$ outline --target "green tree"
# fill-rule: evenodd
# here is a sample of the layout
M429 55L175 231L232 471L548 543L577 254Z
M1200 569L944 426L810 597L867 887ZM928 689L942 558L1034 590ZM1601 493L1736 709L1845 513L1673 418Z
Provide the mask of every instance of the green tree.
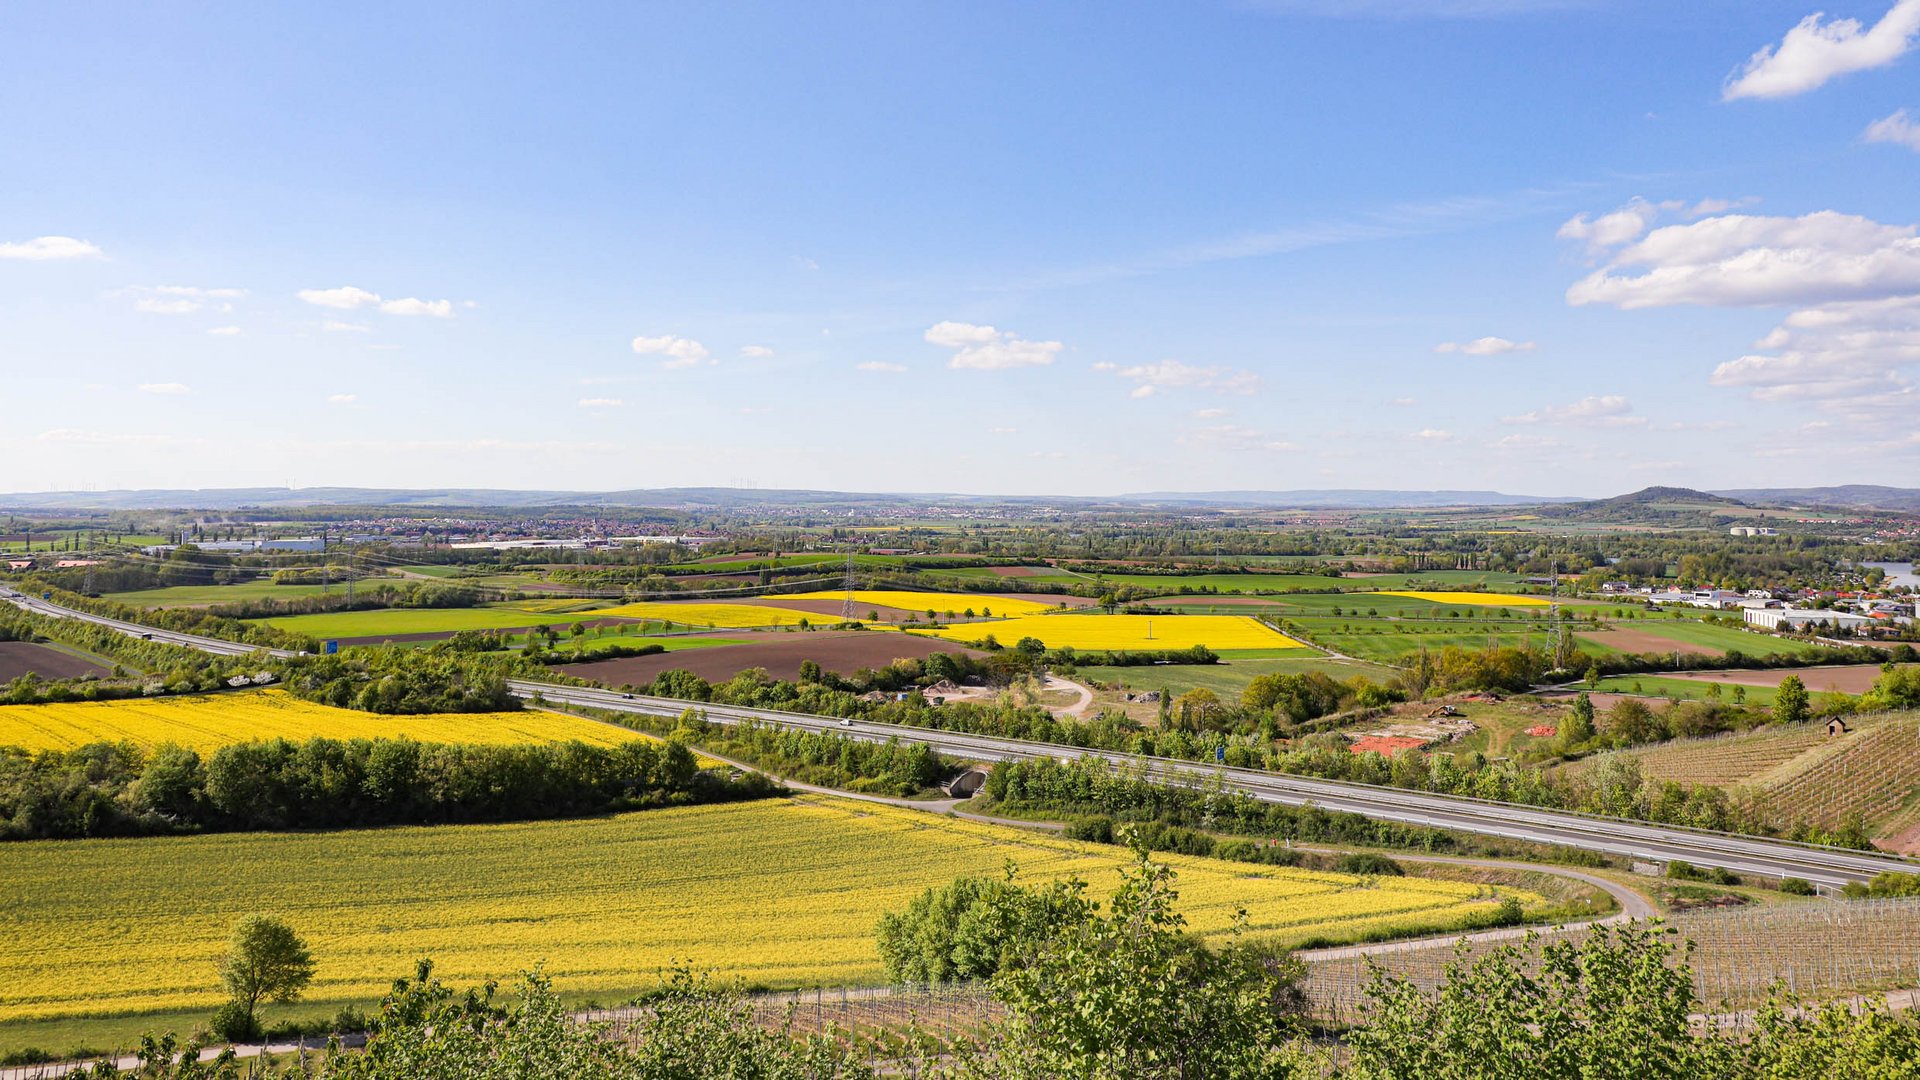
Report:
M301 939L287 923L269 916L251 915L237 923L230 940L228 953L220 967L221 980L248 1031L257 1030L256 1008L262 1000L289 1002L297 1000L313 976L314 966L311 954Z
M1810 712L1809 695L1803 682L1797 675L1788 675L1779 685L1776 691L1773 713L1774 721L1778 723L1798 723L1806 720Z
M1589 694L1583 691L1578 695L1567 719L1559 733L1563 747L1570 749L1585 744L1595 736L1595 711Z

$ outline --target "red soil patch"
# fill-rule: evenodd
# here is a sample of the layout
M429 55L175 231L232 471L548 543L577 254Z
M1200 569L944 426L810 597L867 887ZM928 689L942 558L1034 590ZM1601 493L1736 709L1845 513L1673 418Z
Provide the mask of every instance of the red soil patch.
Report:
M1798 676L1809 690L1814 692L1835 691L1850 694L1860 694L1867 691L1881 674L1880 665L1838 665L1825 667L1763 670L1731 669L1726 671L1673 673L1662 677L1758 687L1777 687L1787 676Z
M802 662L812 659L824 669L848 675L860 668L880 668L897 658L922 658L936 652L975 655L981 654L944 640L892 632L828 632L771 634L768 641L561 666L559 670L578 677L599 680L612 685L644 685L666 670L685 669L711 682L723 681L748 668L765 668L775 679L797 679Z
M1376 752L1388 757L1406 749L1419 749L1425 745L1424 739L1402 736L1370 736L1356 741L1350 745L1350 750L1354 753Z
M1525 734L1534 737L1552 737L1557 735L1557 727L1550 725L1536 725L1525 729Z
M109 673L109 669L72 655L34 643L14 641L0 642L0 682L6 682L30 672L44 679L74 678L90 674L104 676Z
M1718 657L1725 655L1724 650L1675 640L1642 631L1618 628L1598 633L1577 633L1575 637L1629 653L1678 653Z

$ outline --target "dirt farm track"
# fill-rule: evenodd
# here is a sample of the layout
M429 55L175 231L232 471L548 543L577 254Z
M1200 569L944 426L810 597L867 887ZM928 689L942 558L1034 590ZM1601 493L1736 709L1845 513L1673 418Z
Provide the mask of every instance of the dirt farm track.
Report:
M801 663L812 659L824 669L846 675L860 668L879 668L899 657L921 658L936 652L976 655L980 653L940 639L892 632L857 631L849 632L820 631L769 636L767 641L561 666L559 670L578 677L602 680L612 685L648 683L662 672L678 668L688 670L709 681L724 681L740 671L756 667L765 668L775 679L796 680Z
M108 669L58 650L27 642L9 641L0 643L0 682L6 682L29 672L48 679L74 678L90 674L105 675Z

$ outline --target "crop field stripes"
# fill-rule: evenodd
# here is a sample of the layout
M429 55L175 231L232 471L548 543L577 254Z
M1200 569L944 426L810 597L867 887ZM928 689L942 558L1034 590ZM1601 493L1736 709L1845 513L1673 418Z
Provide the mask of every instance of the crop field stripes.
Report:
M1920 899L1844 901L1832 900L1678 914L1665 921L1679 937L1695 942L1690 958L1697 997L1709 1008L1747 1008L1763 1000L1775 984L1810 999L1920 986ZM1407 949L1310 963L1307 990L1317 1017L1343 1024L1361 1019L1371 961L1427 990L1439 985L1457 950L1451 943L1424 949ZM1482 956L1504 942L1475 941L1465 949L1468 957ZM1586 927L1546 932L1558 936L1583 935Z
M1870 821L1901 810L1915 794L1915 778L1920 776L1920 718L1907 717L1879 723L1848 736L1840 736L1838 748L1748 797L1759 799L1786 818L1824 827L1834 827L1856 814Z

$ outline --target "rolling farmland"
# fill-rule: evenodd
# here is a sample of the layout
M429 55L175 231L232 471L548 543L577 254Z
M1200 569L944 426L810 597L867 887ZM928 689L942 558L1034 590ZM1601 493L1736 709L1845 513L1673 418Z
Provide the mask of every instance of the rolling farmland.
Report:
M1080 874L1098 895L1113 887L1125 850L844 799L805 797L561 821L303 834L251 834L12 844L0 886L0 1049L34 1039L31 1020L209 1009L220 1000L214 970L232 921L251 911L276 912L306 933L319 967L304 1013L375 998L419 956L434 957L441 975L462 982L512 974L543 960L560 986L580 995L616 996L648 987L674 961L767 985L862 984L882 978L872 931L881 913L900 908L923 889L969 874L997 876L1011 858L1029 881ZM1476 884L1412 878L1373 879L1167 855L1180 874L1181 909L1201 935L1221 933L1244 906L1253 932L1284 940L1441 923L1487 908L1487 889Z
M1004 646L1032 636L1055 648L1122 650L1184 649L1200 644L1216 650L1285 649L1307 647L1251 617L1198 615L1153 616L1139 615L1060 615L1031 616L924 631L908 631L964 642L979 640L990 634Z
M572 741L610 745L640 736L611 725L539 711L402 716L391 716L336 708L304 701L276 689L238 693L99 702L0 706L0 745L36 750L71 749L91 743L127 741L146 748L169 742L205 753L233 743L276 738L298 741L319 737L339 739L407 737L417 741L489 744Z
M585 619L608 617L608 612L538 612L507 604L466 608L395 608L275 617L260 620L272 628L322 639L352 639L421 634L449 633L465 630L502 630L568 624Z

